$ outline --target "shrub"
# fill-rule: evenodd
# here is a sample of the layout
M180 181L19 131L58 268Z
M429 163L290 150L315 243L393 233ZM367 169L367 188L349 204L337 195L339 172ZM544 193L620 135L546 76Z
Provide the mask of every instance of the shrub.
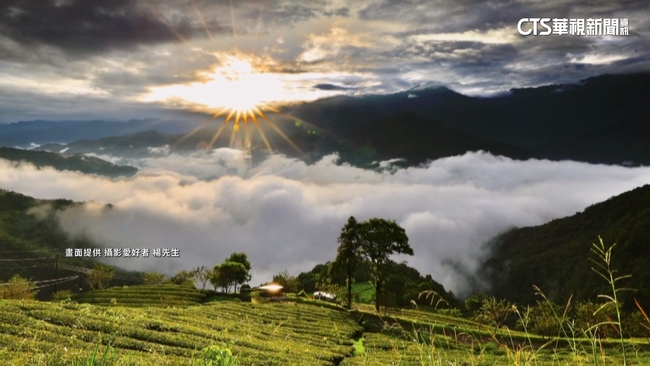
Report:
M217 346L210 346L202 349L202 357L205 362L205 366L233 366L240 365L239 361L236 358L228 348L221 348Z
M156 285L160 284L164 281L165 277L165 275L159 273L151 272L147 272L142 275L142 278L145 285Z
M640 311L636 311L630 314L626 314L622 321L625 332L625 336L630 337L650 337L650 328L646 319L644 315Z
M241 285L240 289L240 293L250 293L251 291L251 286L247 284L243 284L245 285Z
M526 315L528 323L526 327L532 333L544 336L558 336L562 335L562 325L568 320L563 317L564 311L563 307L549 300L545 301L538 301L536 305L529 307ZM518 322L519 328L524 325L521 318Z
M62 290L55 292L52 296L54 301L61 301L69 299L71 299L73 295L72 291L68 290Z
M96 264L93 270L89 271L86 276L86 281L91 289L102 289L108 286L115 274L115 268L101 264Z
M616 309L613 303L599 304L589 301L585 302L576 303L575 312L575 321L578 329L586 330L592 327L596 327L593 329L595 336L601 338L608 338L618 336L618 328L611 324L601 324L607 322L611 322L612 319L616 319ZM602 305L604 307L599 311L597 311Z
M498 300L494 297L489 297L484 300L480 308L476 314L476 320L484 323L493 325L496 328L500 327L508 321L514 311L512 304L503 299Z
M30 281L22 276L16 274L5 284L0 285L0 299L24 299L22 300L30 299L28 300L34 299L38 291L35 291L30 288Z

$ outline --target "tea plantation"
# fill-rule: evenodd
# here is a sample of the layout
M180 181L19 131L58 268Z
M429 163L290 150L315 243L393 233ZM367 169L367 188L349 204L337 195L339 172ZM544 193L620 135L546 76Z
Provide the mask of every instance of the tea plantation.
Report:
M466 319L415 309L396 310L381 315L373 313L370 306L360 306L357 310L348 311L329 303L299 299L285 302L243 302L235 298L221 298L219 302L197 289L171 285L108 288L78 295L72 300L56 301L0 300L0 359L3 365L377 365L558 365L591 364L610 365L623 364L615 342L604 341L594 346L585 339L567 339L551 341L520 332L511 332L502 329L495 332ZM628 343L630 364L642 365L650 363L647 340L633 339Z

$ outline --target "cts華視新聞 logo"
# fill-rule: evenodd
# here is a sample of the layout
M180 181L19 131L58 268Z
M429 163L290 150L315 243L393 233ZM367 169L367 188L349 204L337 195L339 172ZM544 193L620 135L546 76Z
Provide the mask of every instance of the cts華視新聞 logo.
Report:
M565 35L576 36L629 36L629 22L628 18L548 18L521 18L517 24L518 33L524 36L549 36L554 35L561 36Z

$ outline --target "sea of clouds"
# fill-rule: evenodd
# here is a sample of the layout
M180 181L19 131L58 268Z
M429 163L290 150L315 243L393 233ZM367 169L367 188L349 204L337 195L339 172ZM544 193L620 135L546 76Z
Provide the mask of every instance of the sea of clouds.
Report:
M273 274L285 269L296 275L334 258L340 230L351 214L361 221L374 217L394 220L405 229L415 253L413 257L395 257L406 261L424 274L430 274L447 288L461 295L467 292L482 259L489 253L484 244L508 228L543 224L553 219L574 214L593 204L650 182L650 167L635 168L540 160L519 161L479 152L441 159L419 167L404 169L387 169L381 173L337 163L337 155L328 156L313 165L276 154L254 167L244 152L224 148L208 153L186 155L168 154L132 162L142 170L132 179L111 180L101 177L14 164L0 159L0 187L43 199L64 198L87 203L59 214L61 226L71 235L86 234L105 247L180 248L180 258L125 258L105 260L126 269L163 272L169 274L203 265L211 267L235 251L246 251L252 264L253 285L269 281ZM113 210L104 209L104 203L114 204Z

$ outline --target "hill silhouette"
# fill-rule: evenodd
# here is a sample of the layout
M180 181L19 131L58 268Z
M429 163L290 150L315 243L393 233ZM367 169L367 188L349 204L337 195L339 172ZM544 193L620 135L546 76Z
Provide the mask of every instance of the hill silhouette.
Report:
M650 113L650 72L625 75L603 75L587 79L578 84L564 85L551 85L534 88L512 89L508 94L487 98L464 96L445 87L418 88L394 94L357 97L339 96L297 106L289 113L342 137L380 118L410 111L429 121L439 121L445 126L470 135L497 142L532 149L539 157L557 160L565 159L595 163L620 164L627 162L646 165L650 163L650 154L644 137L648 132L647 117Z

